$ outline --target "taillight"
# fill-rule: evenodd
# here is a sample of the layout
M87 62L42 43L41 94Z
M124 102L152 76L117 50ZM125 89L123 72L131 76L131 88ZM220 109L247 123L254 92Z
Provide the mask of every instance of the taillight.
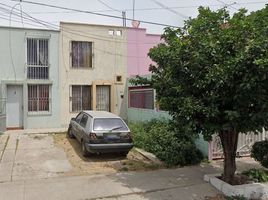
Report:
M89 137L91 140L96 140L97 138L96 134L95 133L91 133L90 132Z

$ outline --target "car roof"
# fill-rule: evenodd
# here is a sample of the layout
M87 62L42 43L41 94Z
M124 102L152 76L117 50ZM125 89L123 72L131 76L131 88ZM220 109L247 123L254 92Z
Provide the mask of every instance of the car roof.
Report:
M94 118L118 118L122 119L120 117L112 113L105 111L98 111L84 110L86 111L82 111Z

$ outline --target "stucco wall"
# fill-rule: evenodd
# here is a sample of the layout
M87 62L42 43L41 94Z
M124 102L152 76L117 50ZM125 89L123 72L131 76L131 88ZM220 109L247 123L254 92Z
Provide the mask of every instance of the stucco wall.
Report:
M127 71L128 77L138 75L147 75L149 72L149 65L153 63L149 57L148 54L149 50L153 47L160 43L160 35L148 34L146 34L146 29L130 28L128 28L127 33L127 41L128 39L127 48L128 55L127 66Z
M55 31L36 29L13 28L5 27L0 27L0 72L1 70L0 76L1 86L0 90L2 94L2 97L6 98L7 90L7 85L12 84L21 85L23 88L23 128L52 128L60 126L59 119L59 114L60 110L59 101L60 98L58 90L59 90L59 78L58 73L59 67L58 60L59 32ZM26 52L26 37L45 38L49 38L49 72L50 76L49 80L31 80L27 79ZM36 84L51 84L51 111L49 115L38 115L33 116L29 114L27 109L28 107L27 96L28 98L27 88L29 83Z
M126 29L122 27L111 26L93 25L70 23L61 23L60 28L61 32L60 37L60 79L61 83L60 87L61 103L61 124L63 127L67 127L71 117L77 115L77 112L70 112L70 85L91 85L93 86L105 84L111 85L111 111L122 116L121 117L126 118L125 99L126 66L127 62L126 45L127 40L126 39L127 36ZM70 49L71 41L87 41L93 43L93 68L81 69L77 69L71 68ZM108 34L109 30L122 30L122 36L113 36ZM96 109L96 102L95 91L92 91L92 110ZM122 84L115 84L115 79L116 75L122 75Z

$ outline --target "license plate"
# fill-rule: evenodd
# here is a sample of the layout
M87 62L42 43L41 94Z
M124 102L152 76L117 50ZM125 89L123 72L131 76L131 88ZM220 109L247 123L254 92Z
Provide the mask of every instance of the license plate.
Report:
M120 137L118 135L114 134L104 134L105 138L105 139L109 140L113 140L120 139Z

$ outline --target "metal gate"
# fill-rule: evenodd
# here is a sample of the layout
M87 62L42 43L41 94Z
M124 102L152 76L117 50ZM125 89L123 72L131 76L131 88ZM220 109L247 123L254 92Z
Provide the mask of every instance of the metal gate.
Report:
M97 86L96 87L96 110L106 111L110 111L110 86L104 85L99 85Z
M251 151L252 146L255 142L260 141L267 139L268 139L268 132L266 131L263 132L258 134L251 133L245 134L239 134L237 149L237 155L238 157L243 156L249 156ZM212 152L212 159L224 158L222 157L224 157L223 152L223 151L220 139L218 135L214 135L212 138L212 146L211 144Z

